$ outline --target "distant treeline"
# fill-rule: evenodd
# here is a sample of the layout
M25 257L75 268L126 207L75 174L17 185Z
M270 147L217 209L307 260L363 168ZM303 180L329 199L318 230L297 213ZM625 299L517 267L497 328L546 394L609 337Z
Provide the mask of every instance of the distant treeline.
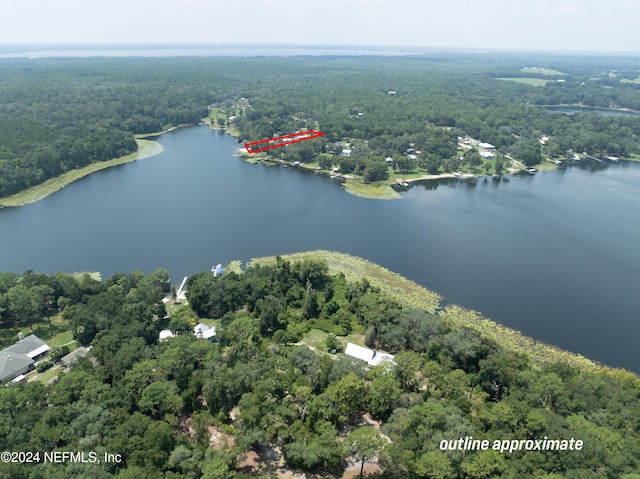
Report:
M639 152L640 119L580 113L576 115L549 114L540 105L569 104L640 109L640 84L631 81L638 76L625 59L546 58L551 67L569 74L550 76L521 70L534 62L544 62L545 58L450 56L400 58L356 57L104 59L0 60L0 197L10 195L74 168L135 151L134 134L151 133L181 124L196 122L207 115L207 104L217 107L216 124L233 126L241 142L259 140L305 128L319 128L327 137L271 152L276 156L294 161L318 161L321 153L327 166L338 165L344 173L354 172L370 182L386 178L385 158L391 156L398 170L409 171L417 167L433 172L454 170L459 166L456 148L457 136L465 134L496 146L500 152L511 154L530 164L540 160L542 154L559 157L568 150L621 156ZM551 80L545 88L494 79L519 76L538 77ZM351 157L340 156L346 143L353 148ZM544 149L537 141L542 134L550 138ZM409 147L421 152L413 158L406 155ZM473 162L479 159L471 155L464 161Z
M157 132L168 126L195 122L207 114L206 106L212 97L211 91L201 82L193 78L181 78L181 68L174 64L145 68L142 60L48 60L44 61L6 60L0 63L2 78L0 85L0 197L7 196L73 169L95 162L112 159L135 151L137 147L133 134Z

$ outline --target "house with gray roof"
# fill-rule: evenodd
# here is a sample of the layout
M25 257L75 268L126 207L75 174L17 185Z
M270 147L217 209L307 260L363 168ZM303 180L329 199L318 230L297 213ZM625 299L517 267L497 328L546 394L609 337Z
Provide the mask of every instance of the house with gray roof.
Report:
M50 348L47 344L35 335L32 335L22 338L12 346L5 349L5 351L25 354L34 361L37 361L48 353Z
M6 350L0 352L0 382L3 383L7 382L19 376L24 374L32 369L35 362L25 354L8 352Z
M50 348L47 344L35 335L24 337L20 333L20 340L16 343L0 352L0 382L3 383L11 380L33 369L35 363L49 352Z

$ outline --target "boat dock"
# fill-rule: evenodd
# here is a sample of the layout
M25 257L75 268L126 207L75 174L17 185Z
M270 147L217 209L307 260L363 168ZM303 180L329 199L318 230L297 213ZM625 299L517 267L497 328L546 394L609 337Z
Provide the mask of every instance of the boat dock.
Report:
M505 155L506 158L510 160L515 167L531 175L535 175L538 171L534 168L530 168L526 167L523 163L507 155Z
M586 156L586 157L597 161L601 163L605 163L604 161L600 159L590 155L585 152L582 153Z
M181 284L176 293L176 298L182 299L186 299L186 297L184 294L184 289L186 282L188 278L189 277L185 276Z

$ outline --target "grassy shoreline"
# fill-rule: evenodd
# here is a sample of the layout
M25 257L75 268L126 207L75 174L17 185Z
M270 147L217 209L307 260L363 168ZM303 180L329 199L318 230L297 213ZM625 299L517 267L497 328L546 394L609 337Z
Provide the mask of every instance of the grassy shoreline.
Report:
M0 208L7 207L18 207L33 203L50 195L63 188L69 184L92 173L107 168L154 156L159 154L163 151L163 147L156 141L140 139L136 139L138 146L138 150L134 153L110 160L102 162L93 163L82 168L75 169L67 172L59 176L48 180L40 184L27 189L8 197L0 198Z
M484 336L494 341L509 351L523 354L529 357L536 369L555 362L562 362L587 370L613 370L579 354L564 350L558 347L538 341L514 329L502 325L485 317L481 313L456 305L447 305L439 315L455 327L467 327L477 330ZM311 251L282 255L282 258L292 261L300 260L304 258L318 258L328 262L330 275L342 272L350 282L365 276L375 286L380 288L382 292L389 295L405 306L433 312L439 307L442 298L439 294L429 290L398 274L362 258L343 253L324 250ZM249 264L267 264L275 261L275 257L264 257L251 260Z

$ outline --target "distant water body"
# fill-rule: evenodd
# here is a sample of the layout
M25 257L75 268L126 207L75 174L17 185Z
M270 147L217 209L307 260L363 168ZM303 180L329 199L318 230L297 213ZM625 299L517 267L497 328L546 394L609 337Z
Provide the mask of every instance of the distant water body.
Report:
M0 45L0 58L32 58L83 57L166 57L181 56L218 57L299 56L360 56L364 55L385 56L400 56L432 53L429 49L391 47L347 46L246 45L99 45L94 46L78 45L57 46L53 45L46 46L28 45Z
M561 113L569 115L573 115L579 113L598 113L607 116L627 116L640 118L640 112L631 110L590 107L586 106L547 106L545 108L547 112L554 113Z

